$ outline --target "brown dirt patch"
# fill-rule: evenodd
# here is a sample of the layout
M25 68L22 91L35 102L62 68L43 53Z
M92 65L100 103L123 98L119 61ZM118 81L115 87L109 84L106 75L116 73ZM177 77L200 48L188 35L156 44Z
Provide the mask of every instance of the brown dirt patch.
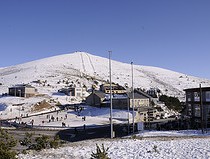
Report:
M44 100L41 102L39 102L35 104L32 111L38 112L41 111L46 110L52 108L52 107L49 103Z

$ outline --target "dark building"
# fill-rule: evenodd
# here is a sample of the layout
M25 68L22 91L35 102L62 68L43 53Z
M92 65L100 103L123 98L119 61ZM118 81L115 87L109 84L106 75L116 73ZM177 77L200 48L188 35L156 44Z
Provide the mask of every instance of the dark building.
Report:
M210 126L210 87L204 87L202 88L195 88L187 89L183 90L186 92L186 106L185 113L190 119L190 124L192 128L209 128Z
M89 105L99 107L110 107L110 94L105 94L104 92L98 91L96 91L92 93L86 98L86 103ZM127 109L128 107L128 101L127 94L114 94L112 98L113 109Z
M105 97L105 93L98 91L92 93L86 98L86 102L88 105L100 107L104 105L103 102L104 104Z
M31 86L32 85L24 84L19 84L21 85L16 85L12 87L9 88L9 95L11 96L26 97L31 97L37 94L37 90L36 88Z
M143 92L135 89L134 94L134 103L131 101L133 101L132 97L132 93L127 93L121 94L123 93L117 94L113 94L112 97L112 101L113 109L131 109L133 105L132 106L132 102L134 105L134 109L136 110L140 107L149 107L151 98L150 96ZM89 105L93 106L106 107L110 107L110 94L105 94L104 92L100 91L96 91L92 93L86 98L86 103Z

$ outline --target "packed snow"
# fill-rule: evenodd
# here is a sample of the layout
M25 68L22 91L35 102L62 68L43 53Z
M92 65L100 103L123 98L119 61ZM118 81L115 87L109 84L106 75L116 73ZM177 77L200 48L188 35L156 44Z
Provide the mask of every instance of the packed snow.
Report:
M86 126L101 125L109 124L110 110L111 109L105 108L93 108L89 106L84 106L84 110L81 111L81 112L73 110L65 110L48 113L43 115L33 116L26 118L22 118L21 121L30 125L32 120L34 121L34 126L45 126L53 128L54 127L60 128L62 127L62 123L66 123L64 128L74 127L86 125ZM121 110L113 110L113 123L122 123L126 121L128 114L128 112ZM130 119L131 121L132 116L132 112L129 112Z
M78 159L86 159L91 157L92 152L96 152L96 144L98 144L101 148L103 143L106 149L108 146L108 156L112 159L161 159L186 159L199 158L205 159L210 158L210 141L209 134L202 135L200 131L183 131L177 132L170 131L164 132L160 131L142 132L139 134L137 134L135 138L129 137L122 139L103 139L97 140L97 139L78 142L74 143L70 143L61 148L55 149L49 149L38 152L32 151L27 154L20 154L18 159L25 159L29 158L34 159L54 159L58 158L67 159L71 158ZM195 135L198 136L193 138L188 138ZM154 135L157 137L150 137ZM147 136L147 138L143 137Z
M0 105L0 119L13 119L9 121L16 122L25 123L31 125L33 119L33 125L38 127L39 126L54 127L61 128L63 123L65 123L65 128L73 127L78 126L83 126L84 124L87 126L100 125L109 124L110 110L109 108L98 108L85 105L79 105L83 108L82 110L68 109L62 110L58 107L54 106L52 108L36 112L37 111L32 111L33 107L34 107L33 103L40 102L44 99L46 100L47 98L40 97L38 98L33 97L29 98L15 97L11 97L7 96L9 97L0 98ZM128 112L125 110L121 110L113 109L113 123L120 123L127 122L128 114L131 121L132 116L132 112ZM20 103L22 105L17 105ZM14 119L17 117L19 119ZM83 119L85 116L85 120ZM8 103L6 104L3 103Z

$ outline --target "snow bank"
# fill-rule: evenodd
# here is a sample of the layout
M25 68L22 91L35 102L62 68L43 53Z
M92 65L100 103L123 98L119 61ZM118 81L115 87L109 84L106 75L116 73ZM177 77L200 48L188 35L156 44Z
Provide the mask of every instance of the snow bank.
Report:
M105 141L107 140L92 140L69 144L68 146L57 149L52 149L46 150L39 152L34 152L26 155L20 154L18 159L29 159L27 158L36 159L55 159L59 158L66 159L72 158L77 159L86 159L91 157L91 153L96 151L96 142L100 147L103 143L105 147L109 147L108 156L112 159L170 159L177 159L177 158L181 159L204 158L210 158L210 138L195 138L193 139L178 139L170 140L172 139L163 140L145 139L141 140L133 139L116 139Z

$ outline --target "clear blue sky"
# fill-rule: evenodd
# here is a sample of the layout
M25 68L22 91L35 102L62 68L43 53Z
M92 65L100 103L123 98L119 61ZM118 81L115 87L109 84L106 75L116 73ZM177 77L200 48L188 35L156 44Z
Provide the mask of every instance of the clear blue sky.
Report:
M209 64L210 56L210 0L0 0L0 67L8 66L22 63L56 55L68 53L76 51L83 51L104 57L108 57L108 50L113 50L112 59L128 63L132 61L136 64L160 67L200 77L210 78Z

